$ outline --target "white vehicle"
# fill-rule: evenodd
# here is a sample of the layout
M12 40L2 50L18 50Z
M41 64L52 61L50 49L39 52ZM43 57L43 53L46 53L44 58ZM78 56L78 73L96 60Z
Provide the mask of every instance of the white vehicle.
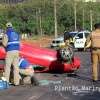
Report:
M4 36L4 30L2 29L0 29L0 44L1 44L3 36Z
M77 33L74 38L74 47L79 50L83 50L85 45L87 36L91 33L88 31L81 31Z
M62 43L64 43L64 38L62 37L54 39L53 40L51 44L51 48L58 47L60 47L58 46Z
M4 33L0 33L0 42L1 44L2 40Z

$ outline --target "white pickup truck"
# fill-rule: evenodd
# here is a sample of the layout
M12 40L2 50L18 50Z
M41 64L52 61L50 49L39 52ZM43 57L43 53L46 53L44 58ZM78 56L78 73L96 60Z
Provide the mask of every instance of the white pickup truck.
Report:
M85 42L86 44L86 40L87 36L91 33L88 31L81 31L77 33L74 37L74 47L79 50L84 50Z
M0 42L1 44L2 40L4 33L0 33Z

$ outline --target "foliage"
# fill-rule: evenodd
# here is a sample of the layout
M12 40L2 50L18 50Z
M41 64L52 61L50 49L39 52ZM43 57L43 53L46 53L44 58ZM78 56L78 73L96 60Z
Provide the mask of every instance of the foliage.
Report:
M5 26L6 22L11 21L13 24L16 30L21 33L28 33L39 34L40 32L40 19L41 21L41 27L44 35L45 34L49 34L47 35L54 34L54 0L24 0L26 1L21 3L8 5L9 4L1 5L0 6L0 28L6 29L5 28ZM61 33L65 31L65 30L69 31L73 31L74 29L74 2L71 0L57 0L57 17L58 33ZM75 2L78 4L76 5L77 11L77 27L78 29L82 29L83 20L83 16L82 13L84 8L84 15L85 13L84 20L85 29L90 29L90 10L92 10L93 14L93 24L97 23L95 22L100 22L100 3L94 3L90 2L86 3L79 1L81 2Z

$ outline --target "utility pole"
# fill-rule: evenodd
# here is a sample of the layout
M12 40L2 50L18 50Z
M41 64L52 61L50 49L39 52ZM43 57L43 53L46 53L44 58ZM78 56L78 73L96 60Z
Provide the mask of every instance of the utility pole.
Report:
M42 22L41 13L41 9L39 7L39 20L40 32L41 38L43 34L42 29Z
M57 0L54 0L54 17L55 29L55 38L57 38L57 7L56 6Z
M6 3L6 0L4 0L4 3Z
M10 0L7 0L8 5L10 2Z
M74 0L74 30L77 31L77 19L76 12L77 14L76 7L76 0Z
M92 13L93 13L91 9L90 12L90 28L92 32L93 26L93 17Z
M83 19L83 31L84 29L85 24L84 26L85 22L84 24L85 21L84 16L85 16L84 11L84 6L83 8L83 15L82 13Z

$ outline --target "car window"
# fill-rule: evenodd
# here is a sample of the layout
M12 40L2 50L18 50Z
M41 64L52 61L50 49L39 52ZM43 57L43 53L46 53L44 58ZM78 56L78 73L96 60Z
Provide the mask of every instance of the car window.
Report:
M80 38L78 39L83 38L83 34L81 33L76 36Z
M71 33L69 33L71 37L73 37L78 33L69 32Z
M61 41L56 41L56 43L59 43Z
M85 37L87 38L89 34L90 33L85 33Z
M57 41L52 41L52 43L61 43L61 41L57 40L59 41L55 40Z
M72 37L73 37L78 33L74 34L70 34L71 36Z

